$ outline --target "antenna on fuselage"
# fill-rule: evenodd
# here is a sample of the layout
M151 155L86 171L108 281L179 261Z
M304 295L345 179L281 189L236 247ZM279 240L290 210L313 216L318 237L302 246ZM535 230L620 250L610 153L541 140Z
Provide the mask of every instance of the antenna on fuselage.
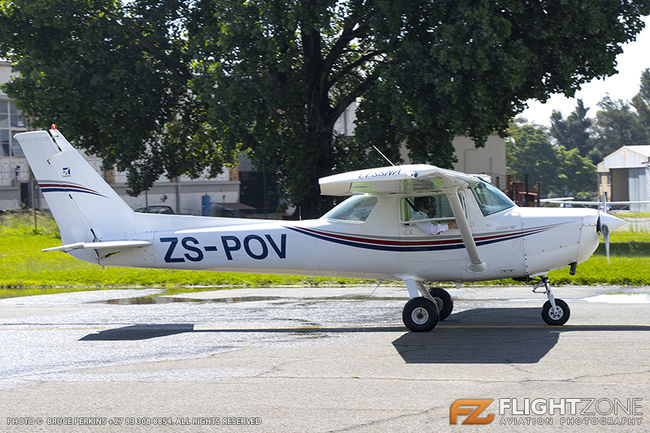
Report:
M392 166L396 166L380 151L374 144L372 147Z

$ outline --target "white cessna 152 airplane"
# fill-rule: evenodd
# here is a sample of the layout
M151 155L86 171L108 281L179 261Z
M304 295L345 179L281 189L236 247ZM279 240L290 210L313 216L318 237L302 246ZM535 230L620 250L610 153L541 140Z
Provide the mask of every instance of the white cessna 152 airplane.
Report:
M519 208L499 190L480 177L426 165L405 165L348 172L319 179L322 194L349 197L319 219L302 221L275 221L135 213L110 187L54 126L50 131L27 132L16 135L59 227L63 245L45 250L63 251L85 261L107 266L236 271L404 280L410 297L403 310L403 323L412 331L429 331L452 313L453 301L448 292L440 288L425 289L424 281L479 281L510 278L525 279L536 277L535 289L543 286L548 299L542 309L542 317L549 325L563 325L571 313L566 302L553 297L546 274L551 270L569 266L574 273L577 264L588 259L598 246L600 232L607 233L625 222L617 218L591 209Z

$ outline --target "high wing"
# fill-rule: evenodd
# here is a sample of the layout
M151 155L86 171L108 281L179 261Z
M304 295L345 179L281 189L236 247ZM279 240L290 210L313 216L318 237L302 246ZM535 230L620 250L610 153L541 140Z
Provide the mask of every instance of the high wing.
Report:
M539 199L540 203L566 203L571 201L571 202L575 200L574 197L568 196L566 197L549 198L543 199Z
M460 187L465 186L471 181L475 182L479 181L479 177L437 167L430 165L403 165L397 166L368 169L339 174L319 179L322 195L341 196L366 193L377 194L393 194L400 193L407 194L432 191L438 191L450 188L454 189Z
M319 179L322 195L343 196L357 194L407 194L443 191L447 197L470 259L467 268L473 272L480 273L487 269L486 263L480 258L473 235L457 193L459 188L466 188L470 182L477 182L482 179L477 176L466 174L429 165L401 165L348 172Z
M574 200L573 197L563 197L559 198L552 198L539 200L543 203L551 203L565 205L597 208L604 212L609 212L613 206L629 206L629 209L635 212L643 212L650 209L650 201L635 200L629 201L610 201L606 200L600 201L588 201Z

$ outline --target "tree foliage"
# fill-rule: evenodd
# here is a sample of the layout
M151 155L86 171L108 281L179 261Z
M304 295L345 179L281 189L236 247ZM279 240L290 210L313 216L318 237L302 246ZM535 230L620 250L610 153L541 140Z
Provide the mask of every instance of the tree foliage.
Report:
M629 103L622 100L613 100L607 96L599 103L600 110L596 113L596 120L591 132L592 136L593 149L590 153L591 160L596 163L600 162L606 156L624 145L641 145L650 143L647 133L647 129L643 125L642 120Z
M587 117L588 108L585 107L582 100L578 98L575 110L570 114L566 120L562 118L562 114L558 111L553 111L551 118L551 124L550 133L557 143L567 149L577 149L580 155L587 156L592 149L590 138L589 129L592 124L592 120Z
M646 144L650 144L650 68L647 68L642 74L640 84L640 89L633 99L632 104L636 111L642 128L643 128L646 138Z
M558 155L542 129L528 124L519 126L513 124L509 130L510 137L506 142L506 160L509 173L512 179L522 181L528 176L529 185L533 185L537 182L542 183L542 194L546 195L550 191L554 190L558 172Z
M588 158L580 155L578 148L568 149L561 145L555 145L551 143L550 134L542 128L532 125L512 124L508 131L510 136L506 143L506 158L509 172L514 179L523 181L528 174L529 185L533 185L537 182L541 182L542 195L564 196L568 195L581 196L595 196L596 186L596 167Z
M608 96L604 97L598 104L599 108L594 119L587 118L589 108L585 107L582 100L578 100L575 109L565 120L560 112L554 111L551 116L551 124L550 133L557 144L569 149L577 148L581 156L589 156L595 165L610 153L625 145L645 145L650 144L650 69L646 69L641 75L639 91L631 101L613 100Z
M528 98L545 100L551 92L572 95L581 83L614 73L615 56L643 27L642 17L650 12L650 1L568 0L562 2L474 1L459 0L396 2L385 0L293 0L282 2L275 0L137 0L124 4L118 0L0 0L0 56L10 59L21 76L5 87L39 127L55 120L75 142L104 158L107 165L129 170L129 182L133 193L147 188L158 176L197 175L208 167L214 174L226 163L234 163L237 152L249 148L254 161L276 175L288 199L318 214L327 204L318 195L317 178L338 171L376 163L366 150L374 143L395 158L402 143L413 160L449 167L454 159L451 140L455 134L467 134L481 144L491 131L505 132L509 119L522 110ZM359 102L356 136L336 137L333 127L340 114L353 102Z

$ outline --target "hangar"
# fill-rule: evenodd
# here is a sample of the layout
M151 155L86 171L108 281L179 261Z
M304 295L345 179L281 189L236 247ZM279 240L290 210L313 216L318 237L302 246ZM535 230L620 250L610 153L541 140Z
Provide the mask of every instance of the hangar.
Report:
M598 165L599 193L601 197L606 193L608 201L650 201L650 145L631 145L622 147L605 157ZM633 212L650 212L650 204L631 204L629 209Z

